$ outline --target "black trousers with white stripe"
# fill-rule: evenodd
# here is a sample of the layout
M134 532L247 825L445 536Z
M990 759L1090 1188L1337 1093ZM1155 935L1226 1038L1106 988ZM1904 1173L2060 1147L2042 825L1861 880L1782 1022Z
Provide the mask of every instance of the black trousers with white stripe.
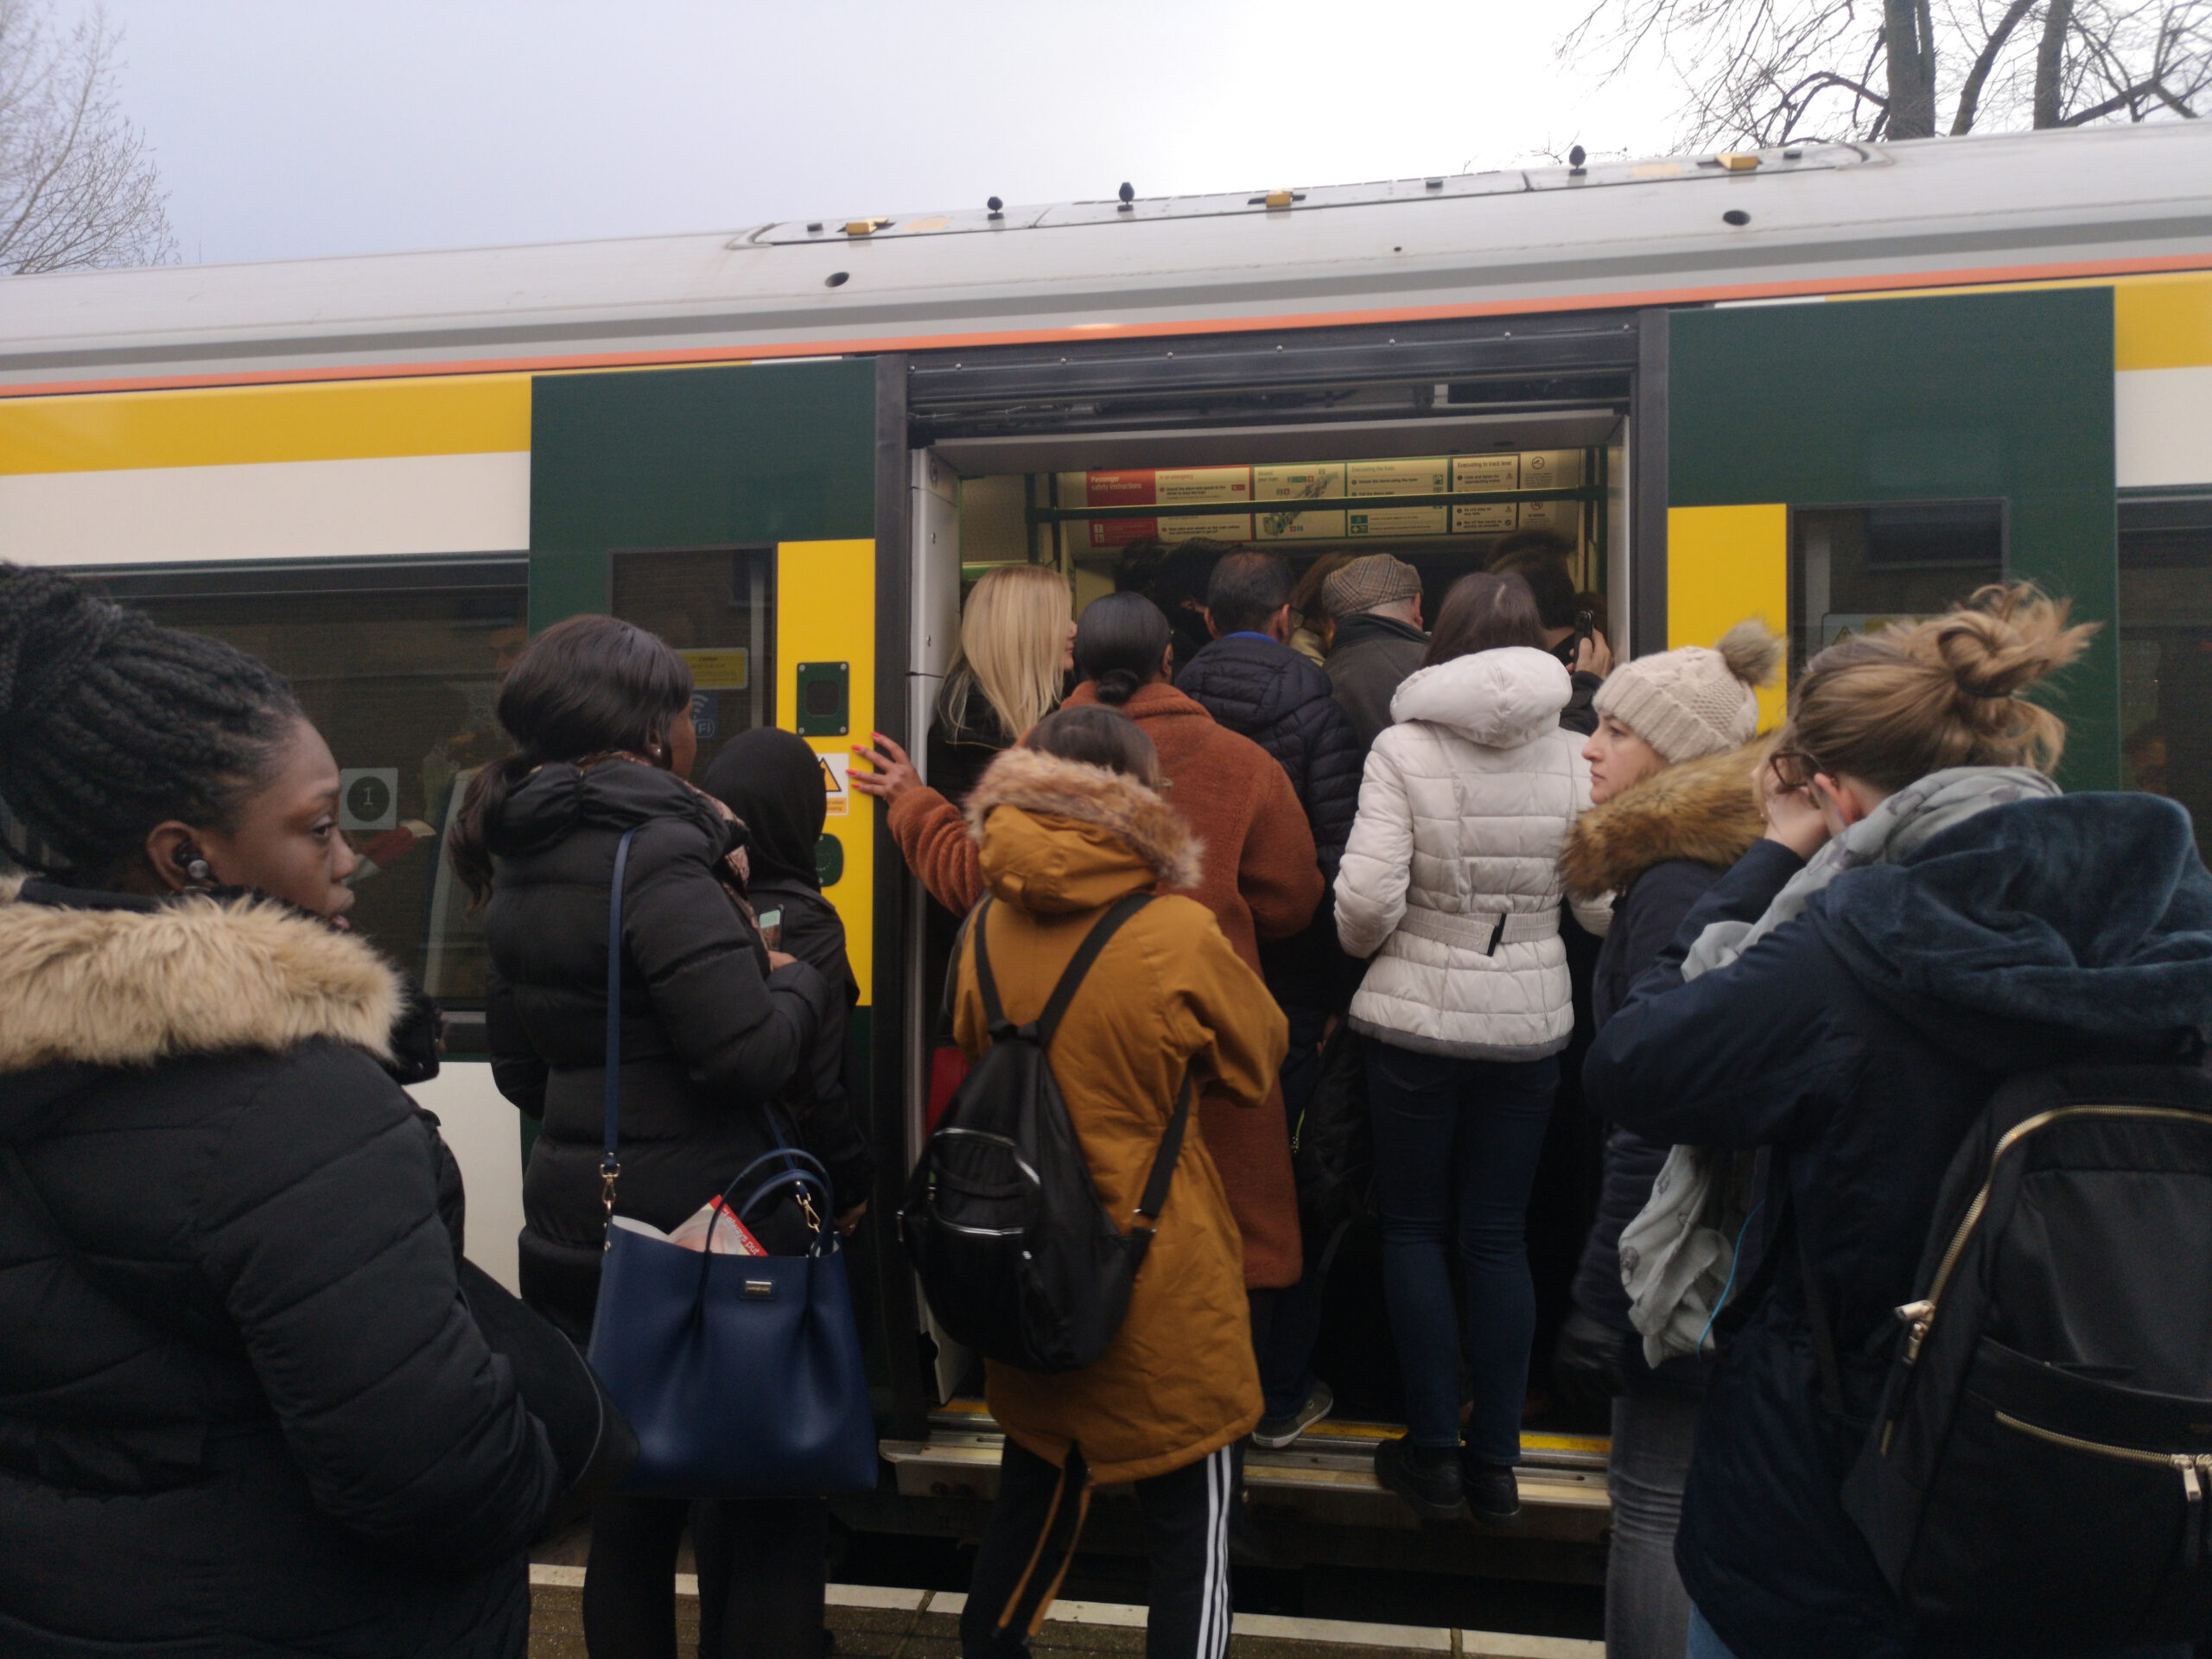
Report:
M1005 1659L1027 1652L1029 1637L1043 1621L1075 1552L1090 1496L1088 1471L1077 1450L1059 1469L1008 1439L1005 1444L999 1491L982 1544L961 1626L963 1659ZM1228 1526L1239 1482L1234 1446L1223 1446L1197 1463L1136 1483L1151 1570L1146 1653L1152 1659L1221 1659L1228 1651L1230 1622Z

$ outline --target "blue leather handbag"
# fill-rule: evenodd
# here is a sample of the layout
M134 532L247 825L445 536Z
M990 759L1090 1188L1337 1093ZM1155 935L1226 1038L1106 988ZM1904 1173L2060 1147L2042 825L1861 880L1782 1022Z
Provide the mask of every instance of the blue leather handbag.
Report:
M779 1166L741 1205L741 1219L770 1198L795 1193L815 1226L804 1255L748 1256L696 1252L612 1225L619 1135L621 918L623 886L632 830L617 843L610 905L603 1193L609 1224L588 1360L637 1433L639 1455L624 1491L671 1497L814 1496L873 1489L878 1482L874 1426L859 1338L838 1236L822 1219L832 1211L830 1183L819 1160L787 1145L764 1102L779 1149L758 1157L723 1190L727 1205L766 1166Z

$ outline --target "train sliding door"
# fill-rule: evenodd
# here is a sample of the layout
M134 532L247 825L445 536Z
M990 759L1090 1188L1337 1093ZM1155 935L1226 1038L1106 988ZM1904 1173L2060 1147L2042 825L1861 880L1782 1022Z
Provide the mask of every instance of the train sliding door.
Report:
M2030 579L2073 601L2075 619L2105 623L2088 655L2060 679L2070 735L2061 779L2072 787L2112 788L2120 781L2119 648L2114 525L2114 295L2110 286L1684 312L1671 318L1669 523L1665 598L1669 645L1708 644L1745 615L1789 625L1791 671L1843 635L1942 611L1991 581ZM1765 698L1770 722L1784 712L1785 689Z

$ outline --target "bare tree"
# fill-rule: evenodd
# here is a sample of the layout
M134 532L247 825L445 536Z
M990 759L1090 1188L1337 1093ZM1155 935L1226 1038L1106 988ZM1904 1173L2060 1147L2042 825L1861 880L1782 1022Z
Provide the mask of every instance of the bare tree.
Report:
M1611 79L1636 61L1658 57L1686 87L1681 138L1685 148L1762 147L1817 138L1902 139L2007 127L2066 128L2100 122L2201 116L2212 92L2212 0L1596 0L1560 44L1561 57L1599 56L1601 79Z
M162 263L174 257L174 242L155 168L143 137L117 111L115 51L120 37L97 8L71 26L59 27L44 0L0 0L0 272L33 273L95 266Z

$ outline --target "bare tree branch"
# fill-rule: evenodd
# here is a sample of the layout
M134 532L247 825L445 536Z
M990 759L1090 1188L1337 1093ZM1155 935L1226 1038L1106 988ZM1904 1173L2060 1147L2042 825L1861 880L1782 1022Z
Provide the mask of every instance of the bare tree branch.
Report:
M0 272L32 273L89 266L155 263L174 257L174 243L155 168L142 137L119 115L116 101L118 35L98 9L65 31L54 27L50 0L0 0Z
M1656 62L1683 87L1677 140L1682 148L1765 147L1808 137L1883 139L2039 125L2065 127L2115 119L2194 118L2212 91L2212 0L1591 0L1558 48L1563 59L1596 59L1601 82L1641 61Z
M2014 29L2029 12L2036 0L2012 0L1981 48L1961 89L1950 131L1952 136L1962 136L1972 130L1984 85Z

